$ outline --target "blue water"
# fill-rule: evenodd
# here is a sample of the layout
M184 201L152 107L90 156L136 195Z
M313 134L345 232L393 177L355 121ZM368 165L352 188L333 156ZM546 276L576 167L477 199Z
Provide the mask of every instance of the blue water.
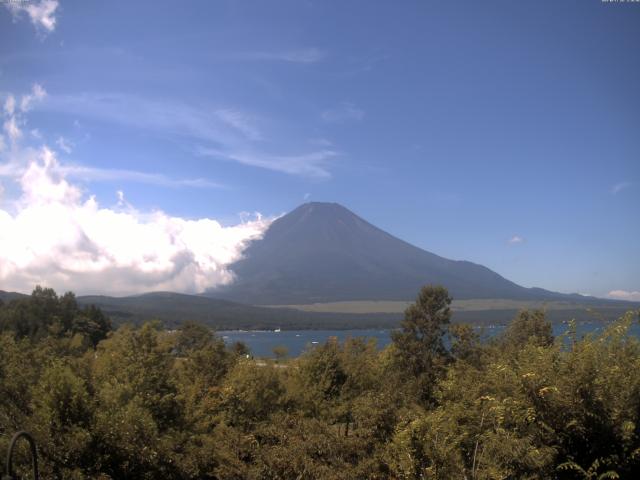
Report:
M325 342L331 337L337 337L339 341L343 341L347 338L360 337L375 338L379 347L383 347L390 343L390 330L290 330L281 332L267 331L218 331L218 335L222 336L226 343L240 341L247 345L255 357L273 357L273 348L277 346L286 346L290 356L298 356L306 349Z
M255 357L273 357L273 348L277 346L285 346L288 350L290 356L297 356L308 349L325 342L331 337L337 337L338 341L343 341L347 338L362 337L375 339L379 348L383 348L390 343L391 330L365 330L357 329L355 330L291 330L278 332L270 331L221 331L217 332L228 344L239 341L247 345ZM582 323L577 325L577 332L579 337L590 333L597 333L607 326L596 322ZM497 325L498 326L481 327L477 328L483 338L490 338L499 334L504 330L505 326ZM552 332L557 336L567 331L567 324L555 324ZM631 334L640 337L640 324L634 323L631 328Z

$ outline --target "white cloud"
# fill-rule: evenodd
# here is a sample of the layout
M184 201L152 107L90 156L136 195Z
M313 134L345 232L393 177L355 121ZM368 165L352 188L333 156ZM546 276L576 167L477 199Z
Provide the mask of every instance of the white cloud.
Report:
M172 216L160 210L141 212L126 201L123 192L117 193L117 204L113 207L104 207L71 180L77 178L88 180L128 180L172 187L220 187L205 179L174 180L163 175L124 170L110 170L59 163L54 151L47 147L35 148L23 145L15 131L18 121L25 123L22 110L5 109L5 128L13 142L10 149L4 149L0 156L0 177L6 177L16 182L20 194L9 201L4 197L0 206L0 285L4 289L28 292L38 283L62 290L72 290L82 293L127 294L155 290L198 292L234 280L228 265L239 258L248 242L262 234L271 222L258 217L227 228L212 218L188 219ZM28 99L25 110L29 109L32 101ZM36 93L34 100L42 96Z
M524 243L525 240L524 237L523 237L519 235L514 235L508 240L508 244L513 245Z
M54 31L56 26L56 11L59 5L58 0L42 0L38 2L32 1L25 1L9 0L2 3L11 11L15 18L19 18L24 13L26 13L37 30L44 33L49 33Z
M17 142L22 136L22 132L18 126L15 116L10 116L3 124L3 128L9 139L13 142Z
M326 110L322 112L321 117L325 122L336 123L342 123L348 121L359 121L363 119L365 115L364 111L353 104L354 103L346 102L338 107Z
M31 93L23 95L20 104L20 109L24 112L28 112L36 101L40 101L44 99L47 94L44 88L39 84L35 83L32 87Z
M15 107L16 103L15 98L13 95L8 95L8 96L5 101L4 106L4 111L6 115L13 115L15 111Z
M316 63L322 61L326 56L326 52L316 48L303 49L283 51L276 51L270 52L266 51L248 52L225 55L225 57L235 60L262 61L275 61L306 64Z
M38 84L33 84L31 93L23 95L20 105L20 109L16 109L16 101L13 95L8 95L4 104L4 114L5 120L3 124L3 128L6 134L12 143L17 142L22 136L22 132L19 126L25 123L22 114L28 111L31 106L37 101L41 101L46 95L45 90Z
M138 171L122 169L106 169L70 164L59 167L59 170L69 177L80 179L86 181L128 181L159 186L174 188L186 187L207 188L225 188L223 185L204 178L186 179L175 179L162 174L142 172Z
M41 108L45 110L77 115L111 122L124 126L150 130L165 135L181 136L190 137L215 142L227 142L239 139L244 139L244 135L237 127L224 120L213 110L196 108L178 102L158 101L151 100L133 95L119 94L81 94L79 95L51 95Z
M119 190L115 192L118 200L117 204L119 208L120 207L131 206L126 202L125 198L124 193L122 190Z
M640 301L640 291L613 290L608 293L608 297L620 300L635 301Z
M632 186L634 184L631 182L626 181L624 182L620 182L612 186L611 191L612 194L615 195L628 188Z
M309 140L309 143L317 146L327 148L327 147L331 147L335 144L329 140L325 138L314 138Z
M10 159L9 161L5 162L0 162L0 177L5 177L16 178L24 172L24 168L20 164L19 162L14 159Z
M42 105L43 109L81 116L86 116L108 121L124 126L149 130L163 136L179 137L184 140L197 142L196 152L200 154L233 161L246 165L297 175L330 178L328 169L329 159L338 154L327 148L293 154L283 154L261 151L257 149L255 142L263 139L265 135L256 123L256 116L234 109L211 109L195 108L185 104L174 102L159 102L135 96L118 94L85 94L72 96L51 96ZM287 145L292 144L292 138L286 138ZM268 143L273 145L275 140L270 138Z
M120 169L107 169L69 164L58 166L57 170L68 177L88 181L129 181L173 188L189 187L204 188L224 188L224 186L210 180L202 178L186 179L174 179L162 174L141 172L132 170ZM34 150L26 147L17 148L16 144L23 136L18 124L26 124L25 113L39 101L45 98L46 93L40 85L34 84L30 94L22 96L24 107L19 110L12 108L5 108L5 116L4 129L15 147L4 163L0 162L0 177L9 177L15 180L23 176L34 155ZM68 154L72 151L74 144L60 135L55 144L63 151ZM30 131L31 137L36 140L42 140L41 132L36 128ZM4 140L0 135L0 151L4 150ZM8 98L14 98L11 94Z
M205 148L199 148L197 152L201 155L208 156L221 159L234 161L239 163L294 175L322 178L329 178L331 175L328 169L328 163L330 159L337 156L337 152L330 150L326 150L315 152L296 155L273 155L250 152L225 152L217 149Z
M22 192L12 211L0 209L0 284L7 290L30 291L36 283L62 290L73 290L80 293L99 293L122 294L158 290L197 292L232 281L233 277L227 266L240 257L247 243L264 232L271 221L259 218L226 228L212 218L189 220L169 215L161 211L140 212L124 201L124 194L119 193L119 207L104 208L91 196L87 198L78 187L69 182L53 151L44 147L38 151L31 151L32 157L28 167L18 181Z
M239 131L250 140L256 141L262 139L262 134L256 126L252 124L251 118L247 115L237 110L231 109L222 109L217 111L216 112L217 116L225 122Z
M70 154L71 153L74 146L74 144L68 140L61 136L60 135L56 141L56 145L63 151L68 154Z

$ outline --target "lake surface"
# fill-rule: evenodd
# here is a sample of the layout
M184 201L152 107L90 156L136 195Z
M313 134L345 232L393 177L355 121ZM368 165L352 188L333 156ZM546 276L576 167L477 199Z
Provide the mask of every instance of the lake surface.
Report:
M238 341L245 343L255 357L273 357L273 347L284 346L288 349L289 356L297 356L307 349L323 343L332 337L337 337L338 341L343 341L347 338L362 337L375 339L379 348L383 348L390 343L391 330L358 330L290 330L278 332L272 331L220 331L216 332L229 344ZM607 326L603 322L577 323L577 332L579 336L591 333L597 333ZM505 326L499 325L487 327L477 327L483 338L490 338L499 334L504 330ZM567 324L554 324L552 332L557 336L567 331ZM640 337L640 326L637 322L631 326L631 333Z

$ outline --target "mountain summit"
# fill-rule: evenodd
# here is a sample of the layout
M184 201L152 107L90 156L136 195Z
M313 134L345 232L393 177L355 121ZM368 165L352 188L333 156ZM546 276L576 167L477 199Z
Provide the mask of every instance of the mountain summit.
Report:
M236 277L234 284L207 292L212 296L253 304L300 304L352 300L412 300L422 285L431 283L445 285L455 299L488 298L517 299L551 299L565 296L540 289L530 289L519 286L487 268L471 262L450 260L421 249L397 238L374 226L339 204L312 202L303 205L274 221L261 239L253 241L246 250L242 259L230 266Z

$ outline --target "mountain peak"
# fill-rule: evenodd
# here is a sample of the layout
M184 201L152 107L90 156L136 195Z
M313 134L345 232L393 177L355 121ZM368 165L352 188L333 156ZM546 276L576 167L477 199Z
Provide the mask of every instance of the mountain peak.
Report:
M336 202L325 202L315 201L311 201L300 205L298 208L302 209L319 208L334 208L338 207L346 210L347 208Z
M456 299L483 298L525 299L553 297L554 293L534 291L517 285L485 267L470 262L449 260L409 244L376 227L338 203L322 202L308 202L273 222L262 238L251 243L240 260L230 266L235 275L234 283L209 293L217 297L253 304L306 304L320 302L355 300L410 300L424 284L443 284Z
M308 202L301 205L289 213L288 215L295 215L296 213L309 214L343 214L356 215L341 204L333 202L315 202Z
M358 230L364 228L375 228L347 208L337 203L321 202L310 202L301 205L289 213L278 219L273 223L268 232L270 236L288 235L296 237L296 241L301 242L313 241L313 236L326 236L329 230L341 229L342 233L333 232L336 241L344 239L344 235L349 235L351 230Z

